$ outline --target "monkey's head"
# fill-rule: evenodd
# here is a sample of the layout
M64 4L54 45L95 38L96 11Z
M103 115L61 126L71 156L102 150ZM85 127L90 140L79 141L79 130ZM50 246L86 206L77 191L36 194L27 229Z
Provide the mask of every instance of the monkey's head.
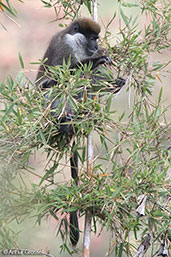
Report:
M66 42L72 49L74 54L79 61L81 61L87 58L91 57L96 53L98 49L98 45L97 40L101 29L100 28L99 24L92 20L87 18L78 18L71 23L66 30L65 38Z

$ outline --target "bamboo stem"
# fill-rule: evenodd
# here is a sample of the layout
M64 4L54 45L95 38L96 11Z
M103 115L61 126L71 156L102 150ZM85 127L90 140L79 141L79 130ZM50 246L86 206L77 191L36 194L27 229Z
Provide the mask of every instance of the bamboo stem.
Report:
M90 177L92 173L93 167L93 130L89 133L87 141L87 175Z
M83 246L83 257L90 257L90 250L91 232L91 222L92 216L90 211L89 210L86 212L85 219L84 231ZM93 170L93 129L89 134L87 140L87 176L90 178ZM93 18L93 20L97 21L97 1L99 0L92 0Z
M97 6L97 0L92 0L92 10L93 16L93 20L97 22L98 20Z
M84 233L83 246L83 257L89 257L90 255L90 247L91 231L91 212L89 211L87 211L85 217Z
M90 248L91 230L91 212L89 211L87 211L85 217L84 233L83 244L83 257L89 257L90 255ZM93 129L89 134L87 140L87 176L91 176L93 168Z

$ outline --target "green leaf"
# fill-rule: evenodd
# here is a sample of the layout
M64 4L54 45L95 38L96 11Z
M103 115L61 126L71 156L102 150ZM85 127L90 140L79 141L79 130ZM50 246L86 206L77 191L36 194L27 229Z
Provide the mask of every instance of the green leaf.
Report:
M16 16L14 12L12 10L10 6L9 9L6 5L1 2L0 1L0 5L1 5L10 13L14 16Z
M42 131L40 129L39 134L40 136L43 144L46 145L47 143L44 135Z
M123 255L123 243L120 243L119 254L118 252L118 257L122 257Z
M87 0L84 0L84 4L87 8L90 14L92 13L91 6L91 1Z
M19 53L19 58L20 64L22 68L23 70L24 68L24 64L20 51Z
M6 119L11 112L12 112L15 105L15 103L12 103L9 107L9 109L8 107L4 115L2 120Z
M48 170L47 170L45 174L42 178L39 184L40 185L52 174L53 174L57 167L58 167L58 163L54 162L53 166Z
M64 25L60 23L59 26L60 27L62 27L63 29Z
M32 105L31 99L29 94L25 91L24 90L24 95L26 98L29 104Z
M72 97L69 98L69 103L72 109L72 110L77 111L78 105L77 107L76 100Z
M121 115L120 117L119 115L119 122L124 118L125 114L125 113L124 111Z
M49 8L53 6L48 2L43 0L42 0L41 1L43 4L44 2L44 7Z
M125 24L125 25L129 27L129 23L128 18L124 13L122 9L120 8L119 10L122 18Z
M153 71L160 70L163 66L165 64L158 63L160 62L156 62L152 64L153 70Z
M159 93L158 102L158 104L160 104L162 95L162 90L163 92L162 86Z
M110 110L113 96L112 93L108 98L106 102L105 111L108 113Z
M128 8L135 7L139 7L139 5L134 3L122 3L122 6L125 7L130 7Z

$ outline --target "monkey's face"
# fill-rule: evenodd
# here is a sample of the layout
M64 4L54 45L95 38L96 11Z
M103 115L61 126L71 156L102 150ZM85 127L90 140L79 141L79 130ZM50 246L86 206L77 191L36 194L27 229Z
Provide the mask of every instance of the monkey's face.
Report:
M87 43L86 48L86 52L88 56L93 56L91 55L95 54L98 49L98 42L97 44L98 35L94 33L93 33L89 35L87 35L86 39Z
M98 49L98 45L97 41L98 37L97 35L93 33L86 35L83 34L79 32L77 32L73 34L66 34L65 37L65 42L72 50L75 57L80 61L82 61L92 56L96 53Z
M98 45L97 41L98 37L98 33L97 33L91 29L85 29L85 26L80 26L80 24L78 23L74 23L69 27L67 32L65 36L65 42L72 50L75 57L80 61L82 61L93 56L97 51L98 49Z
M72 31L75 36L75 38L79 39L80 37L81 41L80 47L82 43L82 46L87 56L88 57L89 57L95 54L98 49L98 45L97 41L98 37L98 33L91 29L89 28L91 27L86 28L85 23L83 27L83 24L76 23L73 25L73 29ZM93 21L91 21L91 24L89 20L89 22L93 29L94 23ZM94 26L98 26L97 24Z

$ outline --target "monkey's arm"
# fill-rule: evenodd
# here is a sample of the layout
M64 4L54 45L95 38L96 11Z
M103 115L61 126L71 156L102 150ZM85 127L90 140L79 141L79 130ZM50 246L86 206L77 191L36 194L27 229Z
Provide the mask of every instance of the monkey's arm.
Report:
M85 64L90 64L88 63L92 64L91 70L93 70L99 66L103 64L111 64L112 62L111 58L109 56L105 56L105 55L103 56L91 58L88 58L83 60L79 62L76 62L71 65L71 68L76 68L80 67L80 63L84 65Z
M115 95L116 93L120 91L125 84L126 82L126 80L120 77L115 78L115 72L111 65L105 66L107 65L100 65L100 66L93 70L92 74L91 72L90 78L92 82L92 91L94 92L105 93L110 92Z
M82 64L91 63L92 63L92 68L90 68L94 71L96 71L99 66L101 67L104 64L108 65L112 64L112 60L109 56L109 51L106 49L102 47L99 47L98 49L93 56L82 61Z

